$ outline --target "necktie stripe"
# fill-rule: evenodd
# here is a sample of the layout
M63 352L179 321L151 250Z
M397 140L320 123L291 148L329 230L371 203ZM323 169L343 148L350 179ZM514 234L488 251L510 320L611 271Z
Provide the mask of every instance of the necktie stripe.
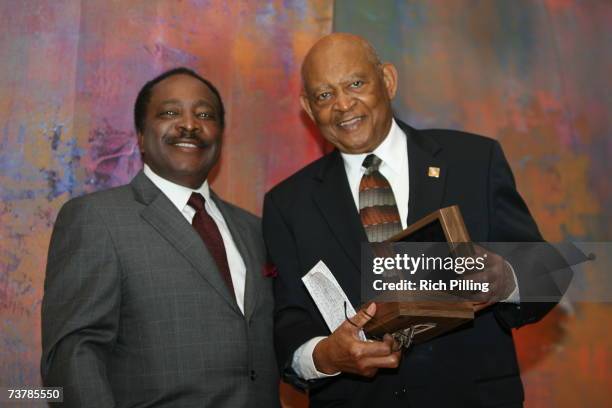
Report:
M397 215L397 208L394 206L381 206L377 207L371 207L365 208L361 210L361 215L362 223L365 227L378 224L397 223L401 224Z
M359 199L360 210L370 207L383 206L395 206L396 202L392 192L390 189L386 189L379 191L378 189L374 190L371 189L360 192Z
M383 188L385 189L389 188L388 182L380 172L376 171L369 175L365 175L362 179L362 183L360 186L360 190L379 189Z
M396 224L378 224L366 228L366 234L370 242L381 242L396 234L397 232L401 231L401 225L399 226L400 228L398 230Z

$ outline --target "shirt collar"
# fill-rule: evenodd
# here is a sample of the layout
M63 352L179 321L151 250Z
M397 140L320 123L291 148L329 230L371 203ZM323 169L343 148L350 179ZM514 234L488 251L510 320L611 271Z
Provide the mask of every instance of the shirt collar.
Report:
M385 164L395 172L400 173L402 161L405 156L406 144L404 133L399 127L393 118L389 132L381 144L374 149L373 153L381 159L384 164ZM364 159L369 153L353 154L341 153L345 166L349 172L360 170Z
M210 201L210 191L207 179L198 189L194 190L180 185L163 178L155 173L147 164L144 164L144 174L164 193L179 211L183 211L192 193L195 192L199 193L204 197L206 201Z

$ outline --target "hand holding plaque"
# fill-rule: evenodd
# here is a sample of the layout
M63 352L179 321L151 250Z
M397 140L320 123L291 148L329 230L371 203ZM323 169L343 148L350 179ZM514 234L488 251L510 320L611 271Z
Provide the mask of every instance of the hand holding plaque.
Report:
M394 345L392 337L388 335L384 336L380 341L363 341L358 334L376 312L377 305L372 303L365 308L358 311L356 315L347 319L327 337L320 341L316 346L313 352L313 361L318 371L328 374L340 372L356 374L368 377L374 376L380 368L397 368L401 359L401 354Z
M477 257L482 257L487 259L486 266L483 271L471 273L469 277L472 281L479 282L485 282L489 284L489 290L486 292L479 292L472 294L469 298L473 303L475 311L479 311L498 302L506 299L512 294L516 287L515 277L511 267L507 261L501 256L485 249L479 245L473 244L474 254Z

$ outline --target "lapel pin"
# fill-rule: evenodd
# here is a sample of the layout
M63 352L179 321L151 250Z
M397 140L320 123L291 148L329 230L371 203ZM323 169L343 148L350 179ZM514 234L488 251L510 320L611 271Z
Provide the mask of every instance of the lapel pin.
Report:
M428 176L431 177L435 178L439 178L440 174L440 168L438 167L429 167L428 170Z

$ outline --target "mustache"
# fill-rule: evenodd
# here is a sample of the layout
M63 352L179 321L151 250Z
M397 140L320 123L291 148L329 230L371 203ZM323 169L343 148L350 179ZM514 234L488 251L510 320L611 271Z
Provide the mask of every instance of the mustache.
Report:
M215 140L203 140L198 136L202 133L198 130L181 130L178 134L174 135L168 135L164 138L166 143L173 144L189 141L198 145L198 147L205 148L211 147L215 144Z

